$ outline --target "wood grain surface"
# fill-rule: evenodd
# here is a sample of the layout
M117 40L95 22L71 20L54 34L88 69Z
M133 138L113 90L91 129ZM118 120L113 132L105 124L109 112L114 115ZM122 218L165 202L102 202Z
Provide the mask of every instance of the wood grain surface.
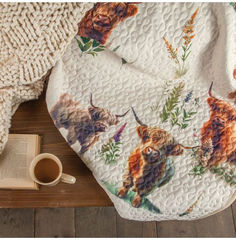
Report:
M0 209L0 238L13 237L11 238L18 237L34 237L34 209Z
M229 207L223 211L211 216L202 219L191 221L165 221L157 223L158 235L160 237L235 237L235 228L232 213L231 207Z
M85 237L168 237L236 237L234 222L232 214L231 207L228 208L222 212L204 219L193 221L176 221L148 222L130 221L120 217L113 207L85 207L81 208L48 208L26 209L0 209L0 237Z
M76 233L76 237L95 237L93 236L100 237L116 237L116 212L114 208L112 207L95 207L91 208L77 208L76 211L76 219L75 223Z
M132 221L125 219L121 218L117 213L117 237L130 237L128 238L137 237L157 237L157 235L156 222L148 222Z
M51 237L49 238L62 237L75 237L75 224L74 226L75 218L75 209L73 208L41 208L35 210L35 237L40 238Z

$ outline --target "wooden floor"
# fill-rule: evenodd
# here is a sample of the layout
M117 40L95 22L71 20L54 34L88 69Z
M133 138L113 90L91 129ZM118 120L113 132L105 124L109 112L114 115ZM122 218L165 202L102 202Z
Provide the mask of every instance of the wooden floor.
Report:
M0 237L236 237L235 231L236 209L236 205L234 202L234 206L230 207L224 211L213 216L204 219L189 222L183 221L148 222L143 222L131 221L123 219L118 215L113 207L95 207L73 208L48 208L26 209L0 209Z

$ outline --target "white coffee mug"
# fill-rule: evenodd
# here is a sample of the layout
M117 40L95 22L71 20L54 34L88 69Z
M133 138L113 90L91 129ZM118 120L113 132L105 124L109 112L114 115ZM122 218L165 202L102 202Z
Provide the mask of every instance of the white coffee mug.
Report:
M60 182L61 181L65 183L73 184L76 182L76 178L70 175L66 174L65 174L61 171L63 170L61 161L54 155L52 154L47 153L44 153L37 155L32 161L29 169L30 177L37 183L41 185L52 186L53 186ZM35 168L39 162L43 160L44 159L48 159L52 160L57 164L58 168L58 175L56 178L49 182L45 182L41 181L36 177L35 172Z

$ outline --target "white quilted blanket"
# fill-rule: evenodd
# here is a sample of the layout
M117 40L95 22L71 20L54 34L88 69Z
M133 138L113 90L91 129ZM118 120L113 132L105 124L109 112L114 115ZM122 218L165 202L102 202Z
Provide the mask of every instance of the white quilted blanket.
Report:
M105 46L89 38L76 37L67 49L64 55L54 68L50 77L46 98L49 111L58 129L70 145L92 171L96 179L110 197L120 215L125 218L145 221L174 219L187 220L201 218L222 210L234 201L236 177L235 165L236 161L236 110L233 102L226 96L236 88L236 81L232 75L236 60L236 11L230 3L143 3L138 5L138 14L118 24L111 34Z

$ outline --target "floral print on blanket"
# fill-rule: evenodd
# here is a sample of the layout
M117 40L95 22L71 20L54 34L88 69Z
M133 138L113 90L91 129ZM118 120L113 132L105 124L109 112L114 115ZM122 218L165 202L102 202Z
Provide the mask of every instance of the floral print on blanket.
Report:
M188 127L190 123L194 116L195 114L196 116L199 107L198 100L199 102L199 98L195 98L193 102L191 100L193 94L193 90L191 90L186 96L182 103L180 107L176 107L175 111L172 113L171 114L171 124L172 126L177 125L180 129L184 129Z
M189 214L193 211L194 207L196 207L198 202L200 199L200 197L203 195L201 195L196 199L198 200L194 201L194 203L186 210L182 213L178 215L181 217L185 216Z
M102 145L101 150L99 150L97 156L104 160L105 164L111 164L116 162L117 158L119 158L121 153L120 145L122 144L121 139L121 135L124 130L127 123L126 123L121 126L121 127L115 134L112 138L109 139L108 143Z
M188 69L186 65L186 61L188 58L191 52L192 39L195 37L194 32L194 21L197 15L199 9L198 7L189 20L188 20L183 29L184 36L183 37L184 42L182 46L183 53L182 53L181 57L179 57L178 52L178 48L173 48L172 44L171 44L167 41L165 37L163 37L164 42L166 46L167 50L169 54L170 59L172 59L177 66L177 68L175 70L175 78L179 78L187 73Z
M198 101L199 103L199 98L196 98L192 101L193 90L190 91L186 96L182 102L179 106L180 101L179 99L183 91L184 85L183 81L176 86L173 89L166 101L160 114L160 117L163 123L168 121L170 118L170 122L172 127L176 125L181 129L183 129L187 128L190 122L197 113L199 106Z

